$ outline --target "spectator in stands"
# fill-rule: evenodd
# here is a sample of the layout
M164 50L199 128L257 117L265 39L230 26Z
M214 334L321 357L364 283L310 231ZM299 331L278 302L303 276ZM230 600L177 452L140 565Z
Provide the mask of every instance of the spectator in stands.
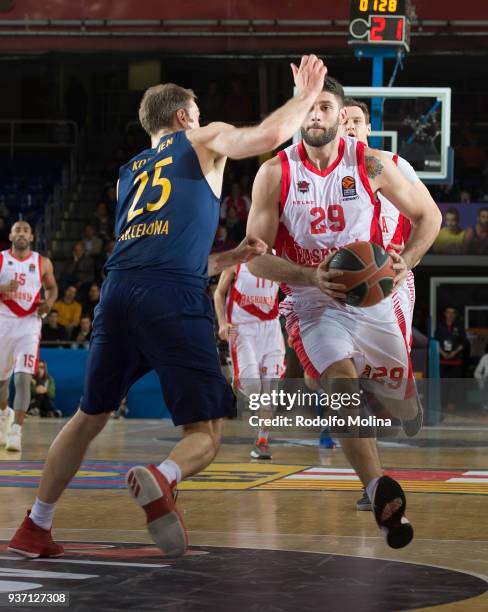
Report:
M454 207L447 209L444 215L444 225L441 229L432 247L432 252L438 254L457 253L461 253L465 250L464 241L465 230L464 232L459 225L459 211Z
M54 305L54 307L58 312L58 323L66 329L66 335L70 338L73 328L79 325L81 314L81 304L75 300L77 292L76 286L69 286L65 291L62 300L58 300Z
M41 332L41 345L48 346L59 346L68 339L65 328L58 323L59 315L57 310L53 308L49 313L44 324L43 324Z
M92 220L92 224L95 228L97 234L103 241L107 241L113 236L114 230L114 220L109 213L107 202L98 202L94 216Z
M98 275L101 280L104 280L106 277L104 270L104 266L107 260L113 251L115 244L115 240L111 239L106 242L104 246L104 250L102 255L99 259L99 266Z
M468 204L471 203L471 194L470 192L466 190L462 190L460 193L460 202L464 204Z
M230 240L229 241L227 229L224 224L220 223L218 227L212 248L212 252L222 252L234 248L236 245L236 243Z
M85 248L85 252L89 255L93 257L97 257L101 253L103 246L103 242L101 238L96 235L96 230L93 224L87 224L84 228L82 240Z
M227 210L226 220L225 218L225 224L227 231L228 240L229 240L237 244L244 238L246 229L246 225L244 221L242 221L236 208L232 206Z
M90 287L88 292L88 296L86 301L83 305L83 316L88 316L92 321L94 317L94 310L100 299L100 288L97 283L93 283Z
M251 201L249 197L243 195L241 187L238 182L233 182L232 187L231 194L224 198L220 212L220 219L225 220L231 207L235 209L240 220L244 223L247 221L247 217L251 206Z
M452 307L447 307L444 312L444 320L439 322L438 326L435 333L435 338L439 341L440 347L440 372L441 378L451 378L458 379L463 377L464 369L465 354L468 343L463 324L458 319L458 311ZM460 396L462 391L459 384L454 383L445 385L445 407L448 412L453 410L462 398Z
M3 250L8 249L10 245L9 236L9 232L6 220L4 216L0 216L0 251Z
M242 195L250 200L251 199L252 187L252 182L250 178L247 174L245 174L240 177L239 182L240 187Z
M116 187L113 183L108 183L105 187L102 199L107 203L108 209L111 216L115 217L115 210L117 202L117 194Z
M92 327L92 322L91 318L87 315L83 315L80 320L79 326L73 331L72 340L74 341L71 346L73 348L79 348L88 349L91 335Z
M467 254L488 254L488 208L484 207L479 209L476 224L465 231L464 242Z
M62 416L60 411L56 410L53 402L56 394L56 388L54 378L49 374L46 362L40 359L37 371L32 378L31 385L31 400L28 413L35 416L47 417Z
M474 371L474 377L478 382L480 386L481 398L481 403L484 410L488 410L488 344L485 348L485 354L481 358L476 367Z
M68 267L65 279L65 287L66 284L75 286L79 290L94 281L96 269L94 259L90 255L86 254L84 244L83 242L77 242L73 248L73 256L72 261Z

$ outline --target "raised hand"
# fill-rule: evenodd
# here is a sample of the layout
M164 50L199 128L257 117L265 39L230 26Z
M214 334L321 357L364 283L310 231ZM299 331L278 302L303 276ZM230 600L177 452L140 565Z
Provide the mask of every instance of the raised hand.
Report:
M325 77L327 73L327 68L322 60L313 55L303 55L299 67L292 63L290 65L293 73L294 81L299 93L306 94L315 94L317 97L323 89Z

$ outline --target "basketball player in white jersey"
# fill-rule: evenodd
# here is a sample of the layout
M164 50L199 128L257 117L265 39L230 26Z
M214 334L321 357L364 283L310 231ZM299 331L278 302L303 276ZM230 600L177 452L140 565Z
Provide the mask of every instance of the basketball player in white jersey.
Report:
M400 253L408 240L411 229L411 225L408 219L383 195L379 193L378 198L381 205L380 220L384 249L393 249ZM370 115L368 107L364 102L347 97L343 103L348 117L342 127L344 135L356 138L367 145L371 130ZM405 282L398 286L393 297L394 307L400 309L405 322L407 333L407 340L410 348L412 341L412 325L415 296L414 274L410 269ZM409 183L421 192L425 192L426 188L417 176L414 169L408 161L397 155L387 151L382 151L385 155L389 156ZM371 510L371 503L365 490L362 498L358 501L356 506L358 510ZM371 438L371 443L376 447L375 441Z
M12 227L9 238L12 244L11 249L0 252L0 444L10 451L21 451L21 435L25 414L29 406L31 378L37 369L41 328L41 316L48 313L59 295L51 261L38 253L30 250L33 236L29 222L17 221ZM9 378L14 371L15 388L14 411L8 405ZM41 300L41 291L44 287L45 300Z
M323 92L311 107L301 130L303 140L289 147L261 166L253 185L253 201L246 231L266 241L270 252L274 245L278 256L269 253L249 262L249 269L257 276L280 282L287 295L283 310L287 318L287 329L307 373L320 379L322 387L333 392L357 392L359 375L383 383L382 392L393 415L404 420L416 419L418 411L413 385L405 323L398 318L391 297L370 308L351 307L344 303L346 287L340 282L341 270L328 270L329 257L344 245L361 239L382 244L377 193L382 192L412 223L411 235L401 255L391 252L396 273L395 284L401 283L434 241L441 223L441 214L432 198L413 189L389 157L352 138L343 139L337 131L346 118L343 89L337 81L327 76ZM413 530L404 515L406 503L404 492L398 483L382 473L381 466L368 438L343 437L341 446L372 500L375 518L391 547L398 548L408 545L413 536Z
M220 277L214 296L215 309L219 328L219 338L229 342L233 369L234 391L239 391L248 399L252 393L268 392L285 373L285 347L279 319L278 306L278 283L254 276L249 270L246 263L226 269ZM251 453L252 457L263 460L272 458L269 446L269 431L261 427Z

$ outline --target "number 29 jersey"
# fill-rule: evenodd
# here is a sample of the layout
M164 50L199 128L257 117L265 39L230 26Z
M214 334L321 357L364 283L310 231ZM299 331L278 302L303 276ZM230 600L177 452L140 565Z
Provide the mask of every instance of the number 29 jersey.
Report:
M116 245L105 266L106 271L142 270L157 271L158 276L166 277L172 281L204 285L207 278L207 265L208 257L218 225L220 201L212 191L202 172L197 155L183 130L162 137L156 147L143 151L120 168L116 217Z
M354 138L340 138L337 158L326 169L320 170L309 161L302 141L279 152L282 173L280 203L280 218L275 247L277 255L297 264L308 266L317 266L331 254L347 244L357 241L370 241L383 246L379 221L380 205L372 191L367 175L364 156L365 145ZM282 289L288 297L287 302L305 301L315 303L334 302L315 287L291 286L282 283ZM351 307L344 306L348 311Z

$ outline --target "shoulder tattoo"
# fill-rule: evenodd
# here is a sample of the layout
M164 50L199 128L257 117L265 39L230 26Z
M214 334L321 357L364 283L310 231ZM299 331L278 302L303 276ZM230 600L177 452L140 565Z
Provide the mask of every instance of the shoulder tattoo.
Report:
M381 174L383 169L383 165L377 157L373 156L365 156L365 162L367 174L368 178L373 179Z

